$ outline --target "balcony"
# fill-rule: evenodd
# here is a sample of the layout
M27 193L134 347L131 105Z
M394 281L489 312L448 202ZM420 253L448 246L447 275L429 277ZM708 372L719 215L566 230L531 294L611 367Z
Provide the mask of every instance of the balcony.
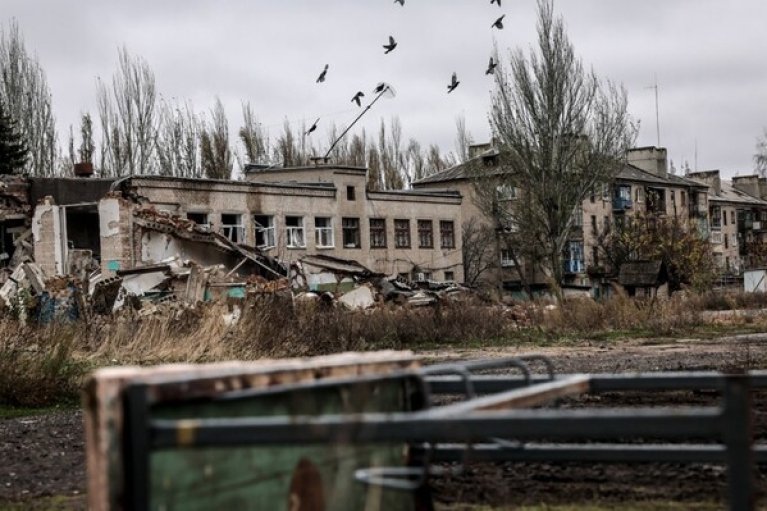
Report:
M585 270L585 266L583 260L564 260L564 273L583 273Z
M633 205L632 200L628 198L618 197L614 197L612 202L613 204L613 210L624 210L631 209Z

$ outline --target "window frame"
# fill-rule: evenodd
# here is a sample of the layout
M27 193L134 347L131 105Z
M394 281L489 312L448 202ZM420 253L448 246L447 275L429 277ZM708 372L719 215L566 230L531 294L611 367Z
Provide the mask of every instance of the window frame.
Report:
M417 226L419 249L434 249L434 224L432 219L418 219L416 222Z
M206 211L191 210L186 212L186 219L195 222L196 225L200 227L210 229L211 225L210 220L210 212ZM200 215L204 216L205 222L201 223L194 219L189 216L193 215L197 216Z
M394 228L395 248L402 249L410 249L412 245L410 226L410 219L394 219ZM400 243L400 238L401 236L405 243Z
M333 221L333 217L314 217L315 227L315 247L319 249L324 249L335 248ZM327 225L322 226L318 225L318 221L327 221ZM329 243L323 243L323 235L327 236Z
M456 249L455 234L455 222L452 220L439 220L440 234L440 249Z
M387 248L386 218L369 218L369 240L370 248L373 249ZM382 224L374 226L373 222L379 222ZM376 242L379 235L381 242L380 244Z
M303 216L293 215L285 215L285 220L286 248L291 249L302 249L306 248L305 221ZM295 219L299 220L300 225L289 225L289 219Z
M357 249L361 248L361 225L359 217L342 217L342 247L346 249ZM356 241L353 243L347 243L347 235L351 235ZM354 225L347 226L347 222L354 223Z
M272 215L253 214L255 243L256 247L264 250L276 247L276 238L275 217ZM265 226L256 218L263 218L268 219L267 225ZM258 241L259 235L263 236L265 243L259 244Z
M243 219L244 215L241 213L222 213L220 217L221 218L220 233L234 244L244 243L245 239L245 233ZM237 217L237 223L224 223L224 216ZM236 239L233 238L233 234L236 234Z

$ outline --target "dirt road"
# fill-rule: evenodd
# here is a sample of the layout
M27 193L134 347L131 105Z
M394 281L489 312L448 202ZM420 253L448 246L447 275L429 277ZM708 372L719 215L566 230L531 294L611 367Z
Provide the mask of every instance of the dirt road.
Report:
M434 481L436 499L444 503L463 502L496 505L543 504L601 502L611 504L648 501L681 502L683 508L694 508L699 504L722 505L725 497L726 473L722 467L710 465L635 465L524 463L507 463L496 465L471 466L464 476ZM57 509L84 509L85 473L83 447L82 417L80 412L72 411L31 417L0 420L0 508L10 502L19 503L24 508L35 508L43 497L57 496ZM714 340L680 340L663 342L643 340L599 342L572 347L480 349L425 352L427 359L477 358L536 352L551 356L559 373L683 370L767 369L767 334L754 334ZM709 404L714 402L715 396L687 393L658 398L612 395L591 396L569 404L576 406L587 404L631 405L666 404ZM760 395L755 400L757 433L762 441L767 437L767 397ZM762 472L758 483L763 490L767 489L767 472ZM51 500L45 500L46 509L50 508Z

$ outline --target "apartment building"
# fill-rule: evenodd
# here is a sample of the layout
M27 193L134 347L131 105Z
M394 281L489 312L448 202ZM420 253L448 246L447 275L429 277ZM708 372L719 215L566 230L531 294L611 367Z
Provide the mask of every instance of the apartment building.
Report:
M101 235L95 240L82 238L77 225L68 220L73 208L58 204L55 197L36 208L33 225L37 225L35 258L47 274L60 274L66 271L67 252L85 245L100 256L102 271L111 272L157 261L175 251L185 257L212 260L210 253L200 253L191 248L179 248L169 233L159 233L139 217L142 210L152 209L189 220L227 238L231 243L257 247L265 254L288 265L306 254L324 254L357 261L374 271L419 280L462 281L461 246L462 196L454 191L371 191L366 189L367 172L365 168L325 165L295 168L248 166L244 181L232 181L151 176L132 176L113 182L112 190L91 206L96 215L89 226Z
M584 246L580 249L577 232L571 244L576 248L570 250L570 254L583 254L581 261L572 257L566 263L566 272L575 275L586 273L599 273L604 271L603 263L600 259L599 239L611 226L625 222L626 218L639 214L650 214L668 218L676 218L680 223L697 228L702 237L708 233L708 198L706 185L691 179L672 174L667 171L666 148L644 147L630 150L627 155L627 161L616 175L612 183L594 191L582 204L583 216L579 223Z
M710 240L715 261L723 272L738 275L746 268L766 264L760 254L754 254L755 244L767 241L767 199L767 179L754 175L734 177L731 181L722 180L718 170L689 173L689 177L707 186L710 224Z

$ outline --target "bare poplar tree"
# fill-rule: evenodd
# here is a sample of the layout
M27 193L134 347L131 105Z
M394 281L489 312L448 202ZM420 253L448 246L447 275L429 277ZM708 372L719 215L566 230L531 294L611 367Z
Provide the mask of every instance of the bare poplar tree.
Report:
M78 151L79 162L92 163L95 150L95 147L93 139L93 126L91 117L89 113L81 114L80 135L81 139Z
M406 157L407 181L409 186L414 181L422 178L426 176L426 161L420 144L416 139L412 138L409 141L406 151Z
M349 145L349 151L348 164L355 166L366 166L366 149L367 139L365 130L363 129L360 134L354 134Z
M496 234L495 229L476 218L471 218L462 224L462 256L465 282L470 285L477 285L484 274L489 271L497 269L499 259L497 251Z
M201 128L201 118L195 113L192 104L187 101L180 103L165 101L161 101L158 116L159 125L156 140L156 149L158 160L158 171L160 175L194 178L202 177L200 148Z
M233 167L233 160L229 142L228 120L221 100L217 96L215 104L211 112L211 119L210 124L205 123L201 137L201 163L204 176L211 179L231 179Z
M275 148L275 159L280 161L283 166L286 167L297 165L303 160L303 155L300 154L300 149L298 145L290 123L286 118L283 124L283 129L277 140Z
M371 141L367 150L368 183L367 186L369 190L382 190L383 188L382 180L381 161L376 144Z
M238 132L240 143L242 147L242 152L238 152L238 161L241 169L249 163L269 163L271 154L270 140L267 132L258 120L249 101L245 102L242 106L243 123Z
M756 151L754 158L756 170L762 177L767 176L767 128L765 128L762 136L757 138Z
M146 62L141 57L133 57L128 53L127 48L123 47L118 50L118 68L111 81L111 86L107 86L100 78L97 83L98 109L102 132L102 167L106 174L114 176L128 174L153 174L156 170L157 98L154 73Z
M585 70L566 34L562 18L555 18L551 0L538 0L538 48L526 56L520 49L511 53L507 66L501 63L495 73L495 90L492 96L491 126L500 146L500 161L502 172L493 171L493 179L477 179L478 191L484 211L497 219L499 226L512 221L522 246L536 252L525 261L529 263L541 258L551 287L559 296L564 273L563 254L577 208L596 185L612 180L634 138L635 131L627 112L627 97L624 89L609 82L603 83L591 72ZM497 192L519 189L524 200L508 201L512 208L499 207ZM487 176L487 169L476 165L477 177Z
M10 20L7 30L0 26L0 101L4 102L8 114L16 121L23 136L27 142L28 154L24 171L35 175L48 176L55 174L57 148L57 137L52 106L52 98L45 73L35 56L28 55L24 42L16 20Z
M455 145L457 163L461 163L466 162L469 158L470 147L473 142L473 138L468 130L466 126L465 116L461 115L456 118L456 138Z

